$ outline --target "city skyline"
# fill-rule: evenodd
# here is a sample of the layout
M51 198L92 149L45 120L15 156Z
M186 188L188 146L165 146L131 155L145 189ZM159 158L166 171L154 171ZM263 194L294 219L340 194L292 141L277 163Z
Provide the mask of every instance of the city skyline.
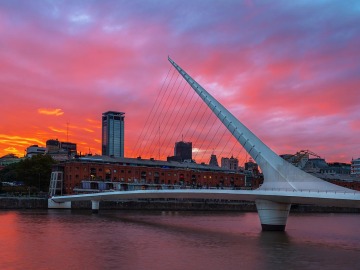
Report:
M333 1L324 3L308 1L293 3L285 1L267 2L245 1L241 2L215 1L209 6L207 1L184 2L168 1L159 4L153 1L111 2L35 2L1 1L0 14L0 79L2 116L0 122L0 156L12 153L22 156L27 147L36 144L43 147L48 139L76 142L80 152L101 153L101 112L112 110L125 112L127 116L125 154L130 154L156 96L169 68L166 58L168 53L201 84L278 154L295 153L301 149L309 149L330 161L349 162L360 155L359 121L360 83L360 4L355 1L344 3Z

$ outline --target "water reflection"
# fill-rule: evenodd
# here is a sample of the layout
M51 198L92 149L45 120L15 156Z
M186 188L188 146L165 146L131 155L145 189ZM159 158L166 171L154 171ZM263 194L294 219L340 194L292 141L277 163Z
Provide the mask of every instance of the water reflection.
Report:
M211 269L360 269L358 257L360 246L359 228L360 224L359 215L290 215L287 232L261 232L260 224L256 213L178 212L104 211L95 216L88 211L10 211L0 213L1 252L0 257L0 269Z

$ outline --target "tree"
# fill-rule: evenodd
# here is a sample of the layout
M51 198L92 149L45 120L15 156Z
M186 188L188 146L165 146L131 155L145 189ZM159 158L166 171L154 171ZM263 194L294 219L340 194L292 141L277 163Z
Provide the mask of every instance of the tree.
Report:
M42 191L47 191L49 186L50 179L52 167L52 165L56 163L51 156L47 155L37 155L30 158L26 158L17 163L6 166L3 170L0 171L0 181L15 181L24 182L25 185L35 187Z

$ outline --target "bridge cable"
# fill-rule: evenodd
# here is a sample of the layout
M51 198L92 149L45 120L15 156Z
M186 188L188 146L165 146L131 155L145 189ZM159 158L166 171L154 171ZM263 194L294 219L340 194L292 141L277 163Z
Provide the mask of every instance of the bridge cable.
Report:
M163 145L165 140L167 140L167 137L172 126L172 124L169 128L169 122L170 120L174 122L175 122L178 114L179 110L176 110L176 114L174 118L173 115L175 111L176 100L175 103L172 107L172 104L174 101L176 97L176 96L174 93L171 103L169 104L169 108L170 114L167 114L167 116L165 124L163 125L167 131L165 137L163 137L162 141L158 146L160 151ZM183 81L181 80L177 88L177 92L176 90L175 93L179 92L180 86L181 86ZM178 98L179 100L185 91L180 91L180 94ZM183 88L185 88L186 84L184 84ZM155 149L155 146L154 147ZM152 152L151 153L152 155Z
M217 140L217 144L212 148L214 148L216 153L219 153L218 148L219 145L221 145L219 144L223 142L223 139L227 132L227 129L224 129L224 131L221 136L220 139ZM221 158L220 155L215 155L219 158Z
M199 101L201 101L201 98L197 95L195 95L195 91L193 91L193 94L190 101L187 105L190 106L192 98L195 96L195 100L196 99L194 104L191 108L190 112L187 115L187 117L185 121L184 122L183 126L179 135L180 136L184 135L183 134L183 131L187 123L188 125L189 123L189 119L191 116L194 109L198 107L196 106ZM188 126L191 126L194 121L194 120L196 117L197 116L193 117L191 124ZM186 137L188 132L190 128L188 128L186 132L184 137ZM190 87L189 85L190 89L192 89L191 86ZM197 114L199 111L198 109ZM201 107L201 104L200 105Z
M149 114L148 114L146 119L145 122L145 127L141 129L141 132L136 141L135 146L132 150L130 156L132 156L132 154L137 152L137 149L142 145L140 144L139 146L139 140L142 139L142 135L145 129L146 125L148 125L148 120L149 122L150 115L152 115L152 113L163 89L165 83L167 79L171 69L171 67L170 67L165 78L164 79L159 92L158 93L155 102L154 102ZM143 140L142 141L143 143Z
M147 146L150 140L151 136L148 135L151 134L152 134L155 126L156 126L156 122L154 125L154 121L157 122L158 120L158 111L160 106L159 105L159 104L163 104L162 103L165 97L168 92L169 87L174 78L175 70L173 70L173 72L169 81L165 89L164 94L161 99L158 105L155 103L156 109L155 112L151 117L152 117L147 130L145 133L146 138L147 137L145 141L145 145L144 147L139 149L139 155L140 157L143 153L146 148L147 150ZM149 134L149 130L150 128L150 132Z
M207 149L210 148L213 142L213 141L215 138L220 129L223 127L223 124L220 122L218 127L215 133L212 137ZM203 160L205 156L205 154L207 150L206 150L202 156L201 159ZM218 120L217 118L216 120Z
M176 137L176 127L181 123L181 120L185 117L181 117L179 123L177 121L178 116L184 105L185 101L187 101L188 93L189 95L190 91L187 91L186 95L183 99L179 108L177 108L177 111L175 117L169 127L166 133L165 138L162 142L160 146L161 149L164 145L165 142L166 144L166 148L163 149L166 151L167 151L173 140L174 134ZM187 103L186 108L182 111L186 112L191 101L195 93L194 90L190 99ZM184 92L185 87L186 89L187 84L184 84L183 91L181 92ZM175 125L175 127L172 133L171 132L174 125L174 124L177 124L177 126ZM169 134L170 131L170 137L168 136ZM181 97L180 95L179 99Z
M160 147L161 141L161 136L162 132L160 131L167 129L167 126L170 119L172 119L172 116L174 112L174 109L173 109L175 105L173 105L176 95L182 83L180 79L179 84L176 84L179 78L181 78L179 75L178 77L172 88L168 98L172 98L168 104L168 100L166 100L165 105L162 107L166 109L164 113L162 113L163 116L161 120L159 117L159 123L158 132L159 140L158 144L154 143L149 147L149 155L152 156L154 155L154 151L155 151L157 147L159 152L161 151ZM166 123L163 125L164 121ZM171 93L176 92L173 94ZM176 100L175 103L176 105Z
M176 131L176 126L173 134L174 136L172 136L167 144L165 149L171 149L171 144L174 143L178 142L183 135L184 134L183 132L185 127L188 122L189 117L191 114L194 108L194 106L192 106L190 112L189 112L188 108L192 103L192 101L195 95L195 91L192 91L192 94L189 100L184 99L183 102L188 101L184 110L183 109L184 112L179 123L177 123L177 127L182 127L178 129L178 132L174 132ZM187 112L187 115L186 120L184 116ZM189 88L190 89L191 89L190 85ZM175 139L177 138L179 138L180 139ZM187 92L190 93L190 91Z
M197 118L201 109L197 110L195 116L192 120L190 126L189 124L189 129L186 131L185 136L186 137L190 129L193 125L196 125L195 128L193 128L191 136L189 137L191 141L194 136L194 135L200 124L204 116L207 109L206 105L200 104L200 108L204 108L204 110L201 115L200 113L200 118L197 122ZM196 143L192 143L193 147L194 147ZM199 99L201 102L200 96Z
M209 116L206 121L203 128L202 127L201 131L205 130L206 127L209 120L213 117L215 116L213 114L209 114ZM198 148L199 150L200 151L203 144L211 130L211 128L209 128L207 133L205 137L202 141L200 147ZM198 141L200 136L198 136L195 142L196 145ZM194 160L195 158L199 152L196 152L195 157L194 155ZM215 117L215 122L210 126L213 126L217 119ZM206 110L205 111L206 113Z
M226 142L223 147L219 155L220 156L221 156L228 144L231 138L230 138L226 140ZM227 131L227 130L228 129L224 130ZM226 131L225 133L227 133Z
M161 106L161 110L160 111L159 116L156 121L151 132L150 133L149 138L152 139L152 146L153 144L155 148L156 146L155 138L156 136L156 132L154 136L153 133L160 129L161 126L167 116L167 111L168 113L169 109L166 105L167 104L170 97L171 95L173 98L172 93L178 80L180 76L179 72L178 74L175 81L172 86L168 95L165 101L165 106ZM151 144L145 151L145 157L148 153L150 155L152 154L151 150L152 148ZM164 114L164 110L166 107L166 111Z

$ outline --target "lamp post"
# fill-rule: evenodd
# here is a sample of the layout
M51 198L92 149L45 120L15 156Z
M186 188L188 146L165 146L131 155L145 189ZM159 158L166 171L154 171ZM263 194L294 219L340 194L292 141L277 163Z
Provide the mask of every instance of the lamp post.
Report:
M38 176L38 181L39 189L38 187L39 191L38 193L40 193L40 177L41 175L39 171Z

